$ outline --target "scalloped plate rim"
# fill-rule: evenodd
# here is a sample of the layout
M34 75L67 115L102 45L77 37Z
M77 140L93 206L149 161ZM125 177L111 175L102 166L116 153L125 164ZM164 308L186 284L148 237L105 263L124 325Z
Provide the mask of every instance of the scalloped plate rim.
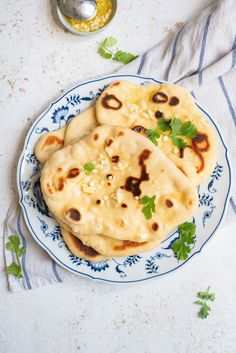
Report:
M180 268L190 260L195 254L200 254L203 248L209 241L215 233L224 219L228 206L228 202L232 185L232 172L230 156L220 129L218 125L202 105L201 106L193 96L193 98L198 106L209 118L217 131L225 150L225 158L227 163L229 174L229 184L227 194L225 198L223 209L219 220L215 228L201 246L198 251L196 251L184 261L174 268L168 271L145 278L127 281L111 280L93 276L79 271L70 267L61 261L38 237L35 233L28 218L28 215L23 202L23 194L22 187L20 183L21 171L25 151L28 144L28 141L37 123L49 112L53 105L59 102L62 98L75 89L90 83L96 82L111 78L130 77L138 77L142 79L152 80L158 83L169 83L169 82L148 76L144 76L136 74L117 74L113 75L106 75L95 79L83 81L83 82L76 85L64 92L61 96L50 103L47 109L44 110L31 126L27 134L26 135L22 151L20 155L17 167L17 187L19 195L19 203L23 211L24 219L31 234L35 240L49 255L55 262L63 268L72 273L87 278L89 278L94 281L116 284L129 284L141 282L163 276L171 273Z

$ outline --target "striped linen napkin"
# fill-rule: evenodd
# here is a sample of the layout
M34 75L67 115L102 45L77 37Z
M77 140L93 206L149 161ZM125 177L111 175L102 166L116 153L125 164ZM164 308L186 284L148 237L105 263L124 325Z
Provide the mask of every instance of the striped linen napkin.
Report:
M219 0L200 13L198 17L187 23L181 28L173 36L162 41L153 48L131 63L120 70L121 73L135 73L150 76L180 84L190 90L192 94L216 119L223 133L226 143L230 147L232 166L236 166L236 144L235 140L236 126L236 96L235 92L236 86L236 9L235 0ZM12 234L19 234L22 245L27 248L22 257L22 267L24 278L19 280L12 275L8 276L9 288L12 292L40 287L50 283L51 284L73 279L74 275L59 267L35 241L30 234L25 225L22 213L15 200L11 206L6 217L4 232L4 245L8 240L8 236ZM227 224L236 220L236 195L234 186L227 215ZM12 263L13 255L9 250L5 251L6 265Z

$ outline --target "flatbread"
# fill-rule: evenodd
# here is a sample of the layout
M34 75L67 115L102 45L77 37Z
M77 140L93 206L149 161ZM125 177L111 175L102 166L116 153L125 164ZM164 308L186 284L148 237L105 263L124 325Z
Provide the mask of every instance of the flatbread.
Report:
M83 137L90 133L92 129L98 125L96 119L95 113L95 109L96 108L92 107L82 112L71 120L69 124L59 129L45 134L40 138L35 147L35 154L40 163L44 164L49 157L55 152L61 149L66 145L74 143L78 141Z
M106 124L117 125L131 128L135 131L144 134L144 130L149 129L155 129L159 118L163 117L167 120L173 117L180 119L184 122L191 121L197 128L197 133L194 139L183 138L188 144L187 148L180 150L173 145L171 138L165 137L158 138L158 147L175 163L177 167L197 185L205 181L209 176L214 168L216 161L217 147L215 131L204 118L189 92L183 88L179 86L171 84L156 84L136 85L130 82L124 81L117 81L106 88L97 101L96 106L96 111L97 119L99 124Z
M121 257L130 256L142 253L150 250L158 246L162 239L157 239L153 241L145 242L133 242L126 240L119 240L107 237L108 236L99 235L95 234L91 235L83 235L76 233L77 234L72 233L69 226L63 222L57 219L62 231L62 236L66 230L68 237L68 233L72 239L74 239L72 236L76 237L81 241L84 246L92 247L92 249L96 250L98 253L108 257ZM74 248L70 247L70 249L73 253Z
M110 238L106 236L93 234L94 235L87 235L75 234L75 236L81 240L86 246L91 246L98 252L109 257L121 257L130 256L142 253L150 250L158 246L162 239L157 239L152 241L144 242L134 242L127 240L121 240Z
M89 261L98 262L103 261L108 259L108 257L100 254L95 250L92 247L84 245L82 241L77 237L76 237L71 233L67 231L63 228L61 226L61 232L63 239L65 242L67 246L72 253L73 254L79 258L84 258L84 259Z
M63 148L64 144L64 137L66 129L66 125L64 127L57 130L48 132L41 137L35 146L34 152L36 157L41 164L44 164L49 157L55 152Z
M70 122L67 127L65 134L64 143L65 146L77 142L82 138L90 133L94 128L98 126L97 119L96 121L95 107L91 107L78 115L72 120Z
M68 146L54 153L44 165L41 175L41 186L44 198L49 208L56 217L68 225L74 234L78 233L86 235L99 234L121 240L127 240L137 242L143 242L165 238L167 234L177 226L195 213L198 199L196 189L189 179L149 140L129 129L115 126L104 126L96 127L92 133L77 143ZM150 197L156 196L155 203L156 211L148 221L144 216L139 198L146 195ZM86 175L83 168L85 163L93 163L95 168L90 175Z

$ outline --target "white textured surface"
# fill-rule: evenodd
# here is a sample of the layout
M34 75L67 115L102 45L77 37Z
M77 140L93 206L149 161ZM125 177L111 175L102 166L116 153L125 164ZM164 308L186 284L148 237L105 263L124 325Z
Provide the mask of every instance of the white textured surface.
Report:
M181 269L165 277L138 285L126 286L113 286L92 282L83 278L75 278L73 283L51 286L38 290L15 294L8 293L3 260L0 255L0 353L47 353L51 352L114 353L152 353L156 352L177 353L232 353L236 351L236 302L235 251L236 243L234 226L218 232L202 253ZM88 38L76 37L62 31L54 22L51 15L50 2L45 0L10 0L2 0L0 16L0 115L1 119L0 136L0 181L1 208L0 219L2 225L13 191L11 185L15 186L15 167L25 134L30 125L42 110L65 89L79 81L97 76L119 68L119 64L103 60L96 53L97 46L96 42L108 35L114 35L119 41L119 47L139 54L152 46L182 22L195 15L202 8L213 1L173 0L165 1L151 0L119 0L118 14L110 28L97 36ZM212 305L212 313L207 320L201 320L196 317L198 307L192 303L198 290L207 288L209 283L216 294L216 300Z

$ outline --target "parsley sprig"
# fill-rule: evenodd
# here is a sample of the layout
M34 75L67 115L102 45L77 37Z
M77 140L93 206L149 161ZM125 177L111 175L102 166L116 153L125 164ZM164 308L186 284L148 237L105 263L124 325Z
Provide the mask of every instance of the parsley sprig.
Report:
M19 236L15 235L12 235L8 237L9 241L6 245L6 248L14 253L15 253L16 257L17 263L13 261L11 265L7 266L6 269L7 273L10 274L14 275L19 278L22 278L23 276L22 272L21 263L20 259L22 255L25 251L26 250L24 247L20 247L20 240Z
M114 47L117 43L117 39L113 38L115 37L110 36L105 39L102 43L98 43L99 45L98 52L103 58L108 59L113 59L111 60L122 62L122 63L127 64L137 58L138 56L135 55L131 53L120 50L118 50L114 51Z
M178 227L179 236L172 244L172 250L174 251L175 255L179 260L183 261L187 259L191 251L190 245L194 244L195 242L195 237L196 225L193 223L189 222L185 222Z
M207 318L211 310L210 306L207 303L207 301L209 301L213 302L215 299L215 295L214 293L210 293L210 286L208 286L207 290L204 292L198 292L197 295L197 297L202 300L198 300L193 303L200 305L201 307L198 313L198 317L202 318L203 319Z
M87 175L91 173L95 168L95 165L94 164L89 162L90 163L85 163L83 167L85 174L87 174Z
M171 136L172 142L176 147L181 148L185 148L187 147L187 143L179 136L190 138L195 138L197 129L191 121L182 122L181 120L174 117L173 117L168 121L163 117L158 120L157 128L155 129L149 129L145 131L145 133L152 142L156 145L158 144L157 140L161 135L162 134L166 135L166 134Z
M140 203L143 205L146 205L142 208L142 212L147 220L151 219L152 218L152 214L156 211L155 202L154 204L156 196L148 197L150 196L145 195L140 199Z

